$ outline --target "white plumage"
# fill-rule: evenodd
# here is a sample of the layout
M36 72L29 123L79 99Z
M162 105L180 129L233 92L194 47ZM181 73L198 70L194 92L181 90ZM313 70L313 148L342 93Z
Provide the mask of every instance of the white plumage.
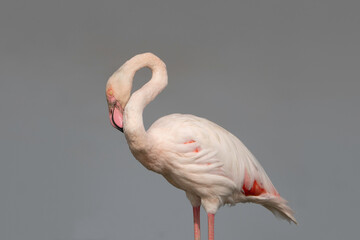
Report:
M161 60L151 53L146 53L135 56L124 64L109 80L107 84L107 98L109 106L109 116L113 126L124 132L130 148L134 156L148 169L161 174L174 186L185 191L188 198L194 208L201 204L209 215L215 214L219 207L225 204L235 204L239 202L251 202L261 204L277 216L296 223L292 210L286 205L286 201L281 198L260 164L239 139L223 128L206 119L186 114L174 114L163 117L152 124L148 131L144 130L142 115L144 107L158 95L167 86L167 76L165 64ZM130 95L134 73L142 67L148 67L152 69L153 73L152 79L136 92ZM197 236L195 225L195 239L200 239L200 231ZM209 231L209 239L213 239L213 233Z

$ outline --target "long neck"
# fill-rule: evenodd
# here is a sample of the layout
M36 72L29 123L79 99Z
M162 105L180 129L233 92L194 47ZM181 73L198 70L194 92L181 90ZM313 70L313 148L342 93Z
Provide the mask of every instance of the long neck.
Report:
M147 134L143 122L143 110L167 85L167 73L165 64L157 57L149 52L135 56L123 65L123 71L128 73L130 84L132 83L135 73L140 69L146 67L150 68L152 72L152 78L138 90L132 94L124 110L124 132L130 147L133 150L142 150L146 149L150 142L147 138Z

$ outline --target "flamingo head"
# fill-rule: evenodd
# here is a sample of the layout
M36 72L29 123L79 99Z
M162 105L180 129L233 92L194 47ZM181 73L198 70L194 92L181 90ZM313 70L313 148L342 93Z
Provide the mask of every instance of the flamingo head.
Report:
M109 118L112 126L122 132L123 132L123 113L126 105L130 97L131 89L131 84L129 84L125 81L122 81L122 78L118 75L122 75L117 72L108 80L106 87L106 96L108 105L109 113Z

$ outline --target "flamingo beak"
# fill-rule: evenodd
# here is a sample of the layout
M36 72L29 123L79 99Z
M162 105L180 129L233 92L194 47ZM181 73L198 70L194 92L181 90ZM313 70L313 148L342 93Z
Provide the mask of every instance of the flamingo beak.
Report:
M107 95L107 99L109 110L109 118L112 125L115 128L122 132L123 132L123 109L121 105L118 100L114 97L111 89L109 89Z
M111 123L113 127L122 132L123 132L123 110L121 106L118 102L114 102L116 103L110 107L109 108L109 118Z

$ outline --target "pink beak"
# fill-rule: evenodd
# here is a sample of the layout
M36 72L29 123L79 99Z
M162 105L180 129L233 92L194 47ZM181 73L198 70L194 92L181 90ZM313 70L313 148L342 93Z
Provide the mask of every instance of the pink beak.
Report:
M123 132L123 110L119 102L112 96L110 97L108 97L109 109L109 118L112 125L115 128L122 132Z
M119 104L115 104L113 108L109 110L109 115L110 121L113 127L117 129L122 132L123 132L123 111L120 105Z

